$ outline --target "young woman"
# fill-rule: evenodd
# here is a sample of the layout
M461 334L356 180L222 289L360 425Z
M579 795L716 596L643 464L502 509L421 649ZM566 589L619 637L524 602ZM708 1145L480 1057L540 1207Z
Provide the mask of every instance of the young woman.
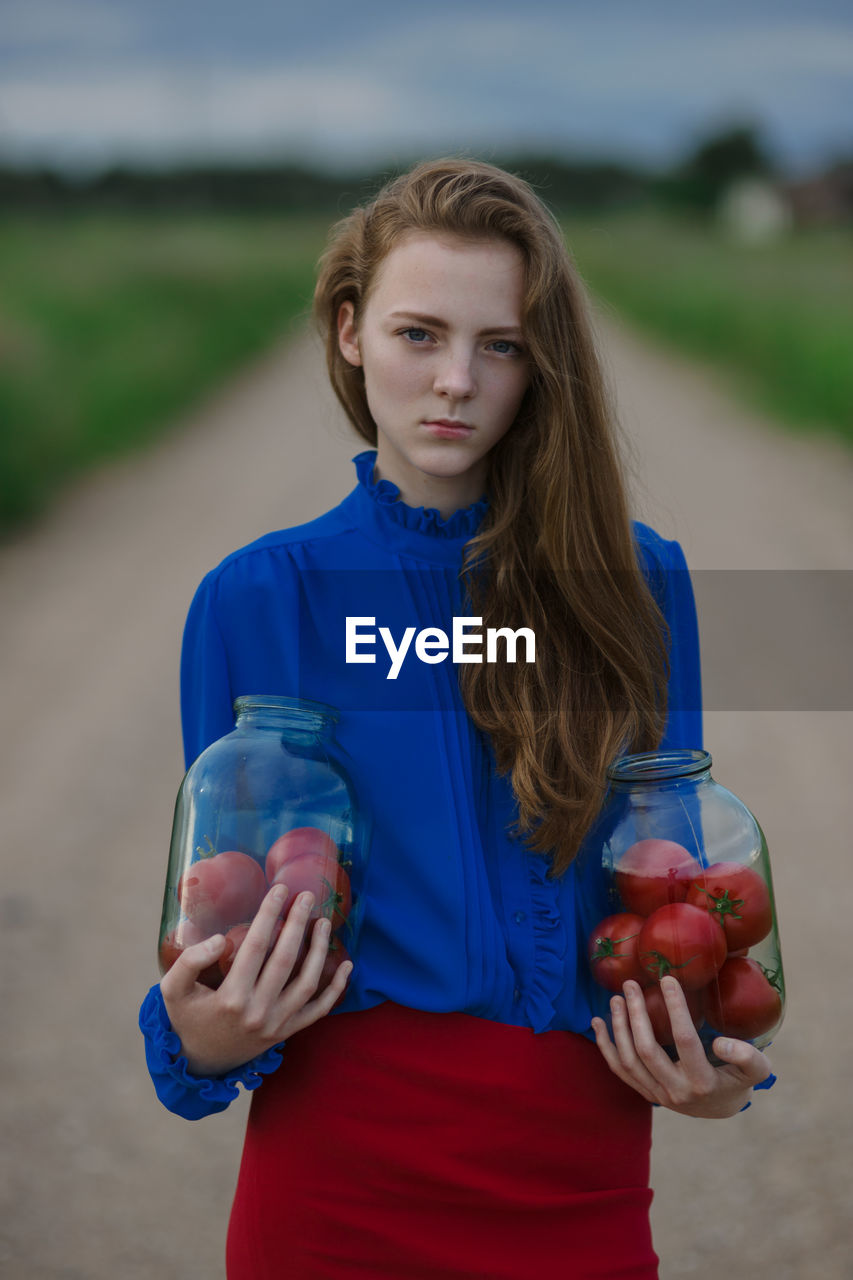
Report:
M221 936L187 949L145 1001L140 1018L152 1077L163 1104L191 1119L224 1109L242 1084L254 1094L229 1232L230 1280L288 1276L316 1280L483 1276L520 1280L539 1274L646 1280L658 1274L648 1221L651 1103L696 1116L731 1116L770 1072L765 1056L743 1041L716 1041L721 1067L709 1066L676 981L662 982L679 1055L675 1062L656 1045L637 985L613 1000L613 1037L591 1011L581 974L583 942L576 924L576 854L602 802L607 764L627 751L701 744L698 650L692 597L680 547L630 519L583 290L554 220L525 183L491 165L442 159L418 166L338 224L322 261L315 299L333 386L356 430L371 447L354 458L359 483L336 509L305 525L267 536L229 557L203 581L190 609L182 654L182 708L187 761L232 727L232 700L248 692L303 696L340 708L339 736L374 820L364 920L357 962L317 992L328 939L317 926L304 964L294 967L311 903L271 890L227 978L215 992L196 980L224 947ZM399 638L407 627L452 629L452 618L481 618L482 628L528 628L535 635L535 661L423 661L410 654L390 681L387 664L347 665L343 641L346 616L372 617ZM284 913L285 925L265 962L273 929Z

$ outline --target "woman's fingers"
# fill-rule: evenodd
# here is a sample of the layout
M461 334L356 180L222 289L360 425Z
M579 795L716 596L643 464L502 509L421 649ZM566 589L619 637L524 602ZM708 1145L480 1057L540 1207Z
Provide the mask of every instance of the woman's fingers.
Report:
M705 1049L699 1037L681 985L676 979L668 975L661 979L660 986L669 1018L675 1048L680 1062L688 1077L706 1083L713 1068L709 1065Z
M695 1028L680 985L669 976L661 981L661 988L666 1004L678 1060L674 1062L658 1042L654 1033L641 987L636 982L628 981L623 985L624 997L614 996L611 1001L612 1044L604 1026L596 1030L597 1043L612 1070L649 1100L670 1106L693 1096L704 1094L713 1082L713 1072Z
M318 991L329 952L331 925L327 919L313 920L314 894L302 892L289 904L287 887L279 883L270 890L234 954L226 976L216 991L200 986L196 980L204 969L216 963L226 950L226 939L220 934L186 949L161 981L161 988L174 1029L179 1033L187 1060L199 1074L214 1074L245 1061L330 1012L344 992L352 966L348 960L339 966L326 985ZM306 930L312 931L306 947Z
M216 934L181 951L174 963L162 977L160 985L164 1000L178 1000L187 996L192 992L201 973L211 965L215 964L225 947L225 937L221 934Z
M234 994L238 992L246 999L259 983L259 977L267 961L277 950L286 931L291 969L295 962L298 951L298 941L293 943L295 931L293 927L287 928L294 909L289 911L287 921L281 926L282 914L287 903L288 889L284 884L277 884L266 894L244 939L238 948L229 972L222 985Z
M284 927L258 984L258 988L273 1003L286 994L291 1009L296 1008L313 994L328 950L328 921L312 919L310 914L313 903L312 894L299 895L293 904ZM306 948L306 930L311 930Z
M658 1100L660 1090L661 1078L672 1066L670 1059L655 1039L640 986L636 983L627 982L623 985L624 997L614 997L611 1001L611 1012L614 1039L621 1061L631 1078L631 1082L646 1095Z
M658 1099L660 1103L673 1109L691 1105L711 1095L719 1085L713 1066L709 1062L688 1008L683 990L677 980L667 975L661 981L661 989L668 1014L677 1058L674 1063L663 1050L656 1046L660 1058L653 1058L652 1052L644 1042L641 1052L655 1075L659 1086ZM650 1028L649 1035L655 1040Z
M624 983L624 997L614 996L611 1001L612 1041L603 1020L595 1018L592 1025L599 1049L611 1070L648 1100L684 1114L709 1118L722 1118L736 1113L747 1099L751 1087L767 1079L772 1072L765 1054L743 1041L718 1036L712 1046L722 1065L711 1066L693 1022L683 992L676 980L668 976L660 982L669 1017L677 1057L674 1062L655 1039L642 991L637 983Z
M598 1047L611 1071L625 1083L636 1089L647 1101L652 1102L656 1101L653 1092L638 1083L631 1075L621 1060L618 1049L611 1039L605 1022L601 1018L592 1018L592 1027Z
M329 983L318 992L314 998L310 998L294 1013L283 1012L284 1023L287 1027L287 1035L291 1035L317 1021L332 1011L344 992L353 968L352 961L345 961L338 966ZM282 994L282 999L286 1002L291 993L289 987ZM325 956L321 955L320 964L324 963ZM296 994L296 983L293 983L294 995ZM312 990L317 986L315 980ZM326 947L324 943L321 952Z
M610 1003L612 1040L603 1019L593 1018L592 1026L598 1046L612 1072L640 1093L650 1102L658 1101L658 1088L655 1080L638 1055L626 1001L623 997L613 996Z
M712 1048L716 1056L729 1067L737 1069L741 1074L745 1082L751 1086L761 1083L772 1074L772 1068L769 1060L765 1054L746 1041L718 1037L713 1041Z
M295 982L294 973L298 968L300 977L304 972L307 955L304 948L305 933L311 922L311 912L315 901L312 893L306 891L298 895L289 907L284 923L267 958L262 972L257 980L258 995L271 1006L277 1000L282 991L291 981Z

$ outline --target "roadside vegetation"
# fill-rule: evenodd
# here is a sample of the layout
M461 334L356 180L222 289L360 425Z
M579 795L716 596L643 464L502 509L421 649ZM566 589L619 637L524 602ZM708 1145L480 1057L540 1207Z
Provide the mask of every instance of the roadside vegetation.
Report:
M738 242L716 226L681 218L637 213L564 222L565 235L585 280L609 310L678 350L712 363L729 374L738 392L751 404L796 429L811 432L833 431L853 445L853 235L842 229L795 231L764 243Z
M315 260L323 245L326 224L313 218L81 213L60 220L49 216L0 218L0 529L9 529L37 515L67 479L104 459L141 447L171 425L178 414L277 339L309 310Z
M8 530L36 515L68 478L104 459L142 446L173 423L181 412L308 315L314 268L329 223L341 210L327 208L321 213L117 211L7 214L0 219L0 527ZM738 243L698 219L633 211L583 215L564 224L582 275L607 308L677 348L727 369L748 400L798 429L835 431L853 444L853 240L847 230L797 232L761 246Z

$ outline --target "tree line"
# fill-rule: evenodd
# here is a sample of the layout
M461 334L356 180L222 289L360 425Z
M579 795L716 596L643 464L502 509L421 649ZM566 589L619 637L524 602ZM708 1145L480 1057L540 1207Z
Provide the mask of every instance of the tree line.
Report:
M185 164L167 169L148 170L120 164L87 176L71 175L57 168L0 166L0 211L72 212L76 210L181 211L226 211L342 213L377 190L390 175L409 167L405 164L374 172L335 173L296 163L247 164ZM755 175L773 180L775 167L757 131L747 124L722 131L700 142L682 159L663 172L605 159L570 159L545 155L490 157L503 166L526 177L555 210L581 213L658 204L701 214L713 211L723 191L736 179Z

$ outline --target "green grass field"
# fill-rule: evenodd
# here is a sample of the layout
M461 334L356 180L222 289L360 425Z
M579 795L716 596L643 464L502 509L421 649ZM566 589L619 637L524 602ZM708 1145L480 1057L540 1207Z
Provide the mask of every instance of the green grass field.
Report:
M800 431L832 431L853 444L853 238L849 231L800 232L766 245L735 243L717 229L703 230L688 223L633 215L564 223L567 240L588 286L622 317L675 348L727 370L743 399Z
M324 243L327 220L282 217L82 215L64 220L5 217L0 224L0 528L10 528L36 515L67 478L106 457L137 448L170 426L181 411L308 314L316 259ZM834 430L853 442L853 238L840 232L799 234L771 246L752 248L645 214L567 222L567 237L585 279L609 306L641 328L731 371L746 398L800 429Z
M272 342L309 311L315 260L323 245L326 227L318 222L234 217L180 218L82 216L68 221L0 219L0 527L8 528L36 515L66 478L103 459L141 446L168 426L182 409Z

